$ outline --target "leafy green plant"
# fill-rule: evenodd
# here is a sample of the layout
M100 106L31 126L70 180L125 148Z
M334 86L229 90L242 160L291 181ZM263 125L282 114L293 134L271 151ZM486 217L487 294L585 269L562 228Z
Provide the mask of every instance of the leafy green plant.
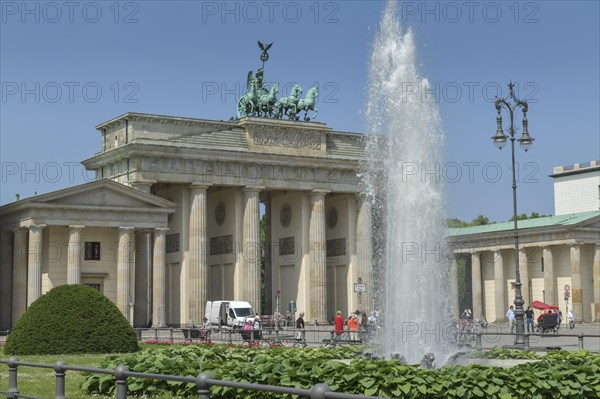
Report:
M62 285L52 289L33 303L19 320L7 340L4 350L5 354L24 355L93 353L124 353L138 351L138 346L135 331L112 301L94 289L83 285Z
M204 371L210 372L217 379L302 388L309 388L320 382L327 384L333 391L366 395L401 398L451 398L534 399L557 398L581 399L600 398L600 356L583 351L577 352L560 351L551 353L538 361L506 369L474 365L466 367L456 366L445 366L438 370L426 370L414 365L404 365L395 360L373 360L363 357L356 347L330 348L262 348L230 347L223 345L203 346L202 345L155 347L133 355L109 356L101 367L114 369L118 364L125 364L133 371L167 374L195 376ZM197 394L195 385L144 379L130 379L129 388L131 394L139 396L168 392L173 396L193 396ZM88 393L109 395L115 393L114 380L110 377L92 373L86 377L82 386ZM213 398L257 398L292 397L263 392L247 391L223 387L211 387ZM349 364L335 359L352 359Z
M540 357L537 353L533 352L529 352L521 350L512 349L495 347L492 350L483 352L474 352L471 356L476 358L497 359L540 359Z

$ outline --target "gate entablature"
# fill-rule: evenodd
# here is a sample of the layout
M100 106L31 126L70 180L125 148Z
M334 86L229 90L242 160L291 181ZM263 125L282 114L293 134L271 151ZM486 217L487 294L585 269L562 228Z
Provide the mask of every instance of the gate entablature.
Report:
M97 179L106 178L131 186L148 185L161 182L180 183L202 182L207 184L231 186L260 185L272 189L293 189L300 190L327 189L336 192L358 192L357 168L364 154L362 134L337 132L321 123L292 121L250 117L228 122L144 114L128 113L96 127L102 132L102 152L82 162L87 169L96 171Z

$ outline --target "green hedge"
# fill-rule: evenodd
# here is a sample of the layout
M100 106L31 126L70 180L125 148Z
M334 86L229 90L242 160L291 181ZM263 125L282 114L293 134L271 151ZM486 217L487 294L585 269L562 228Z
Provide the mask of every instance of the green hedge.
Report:
M214 378L308 389L318 382L323 382L336 392L398 398L429 399L459 399L479 398L502 399L534 399L557 398L582 399L600 398L600 356L583 351L559 351L550 353L538 361L506 369L480 366L445 366L437 370L422 369L415 365L403 365L394 360L373 360L364 358L352 347L334 348L261 348L192 345L149 349L134 355L110 356L101 367L113 369L123 363L133 371L177 375L195 376L204 371L210 372ZM138 396L161 393L179 397L197 395L195 385L145 379L130 379L129 392ZM115 393L114 378L105 375L93 374L86 377L82 387L89 393L111 395ZM255 391L245 391L214 386L211 390L214 399L235 398L275 398L292 397ZM342 358L354 359L348 365L333 359Z
M31 304L25 313L19 320L7 340L4 350L5 354L16 355L75 354L82 353L121 353L134 352L139 350L134 330L113 302L94 289L83 285L61 285L51 290Z

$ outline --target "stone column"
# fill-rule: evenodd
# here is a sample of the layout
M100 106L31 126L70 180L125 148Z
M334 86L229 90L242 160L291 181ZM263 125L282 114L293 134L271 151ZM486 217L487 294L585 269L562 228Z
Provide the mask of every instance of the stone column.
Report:
M154 230L154 243L152 268L153 274L152 278L153 282L152 315L152 325L155 327L163 327L167 324L165 323L166 313L166 232L169 229L163 228L158 228Z
M262 310L271 314L274 314L275 309L272 302L272 293L274 292L272 280L272 245L271 214L272 209L271 202L271 197L268 193L264 193L265 197L263 202L265 206L264 223L264 232L265 240L263 244L264 246L264 258L265 268L264 273L265 295L265 309Z
M131 186L136 189L143 192L147 193L151 193L151 186L157 181L136 181L131 183Z
M151 234L149 230L135 231L135 246L136 248L134 286L134 325L146 327L151 316L151 310L150 306L151 302L151 264L152 256L150 252L151 246Z
M18 228L13 230L14 234L13 247L13 274L12 311L11 324L14 325L18 319L22 316L26 309L27 305L27 258L28 230Z
M363 309L367 314L372 310L372 300L373 286L371 277L372 265L372 225L371 198L364 194L358 195L358 210L356 232L356 250L358 266L358 277L361 277L366 286L366 293L363 294Z
M310 202L311 210L309 226L310 266L309 274L310 278L308 285L310 296L310 311L306 320L307 322L316 320L322 322L327 321L326 284L326 247L325 224L325 191L314 191L310 193Z
M9 230L7 231L2 231L0 237L0 322L0 330L7 330L11 328L12 300L13 261L14 245L13 236L13 232Z
M452 259L450 267L450 283L451 303L452 317L458 321L460 314L459 308L458 277L458 272L457 268L458 268L457 260L456 256L452 256Z
M592 313L592 321L596 322L600 321L600 244L596 244L595 249L593 261L593 285L594 305Z
M545 294L544 296L545 302L551 305L557 305L557 299L555 287L556 287L556 281L554 273L553 257L552 250L551 246L543 247L544 271L544 290Z
M571 284L571 299L572 309L574 314L581 319L583 318L583 307L581 267L580 246L579 244L575 244L570 247Z
M190 201L191 205L189 221L189 255L187 264L188 270L188 286L186 291L188 300L188 307L189 323L202 324L204 309L208 294L207 245L207 190L208 186L204 185L195 184L190 187Z
M480 252L475 252L471 254L472 263L471 261L472 292L472 296L473 310L472 308L473 319L477 319L479 320L483 319L483 309L482 292L481 271L481 267Z
M45 225L29 226L28 264L27 267L27 305L28 307L37 299L41 296L42 290L42 274L41 270L42 262L42 252L43 248L42 243L42 231Z
M502 254L501 250L497 249L493 254L494 269L495 305L495 317L496 321L502 321L506 319L505 312L505 308L507 303L506 290L506 282L504 276L504 267Z
M135 250L132 236L133 231L133 227L119 227L118 234L118 246L117 269L117 306L122 313L130 323L132 322L129 308L130 302L134 299L130 297L130 269L135 258L134 257Z
M528 262L528 258L526 249L520 249L519 254L520 276L522 285L521 289L524 302L524 310L530 305L530 287Z
M256 313L261 315L261 295L260 288L261 284L260 255L259 215L259 188L249 188L243 189L244 195L243 237L244 274L244 299L251 303Z
M67 284L81 284L81 229L85 226L77 225L69 225L69 237L67 253L68 257L67 262Z

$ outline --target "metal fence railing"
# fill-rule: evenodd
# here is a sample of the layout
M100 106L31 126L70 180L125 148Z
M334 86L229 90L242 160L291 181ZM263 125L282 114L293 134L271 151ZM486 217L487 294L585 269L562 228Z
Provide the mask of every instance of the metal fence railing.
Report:
M18 373L19 367L33 367L53 369L55 373L55 399L65 399L67 394L65 380L67 371L71 371L106 374L111 375L116 379L116 399L126 399L128 395L128 378L144 378L195 384L197 388L198 399L211 399L211 387L215 386L246 390L296 395L303 398L318 399L383 399L379 397L340 393L334 392L325 384L320 383L315 385L310 389L305 389L220 380L213 378L210 373L204 372L195 377L133 372L123 365L118 366L115 370L102 369L67 365L64 361L58 361L53 364L47 364L24 362L13 357L7 360L0 361L8 366L8 387L6 391L0 391L0 394L4 394L9 399L23 398L36 399L42 399L20 393L18 387Z

